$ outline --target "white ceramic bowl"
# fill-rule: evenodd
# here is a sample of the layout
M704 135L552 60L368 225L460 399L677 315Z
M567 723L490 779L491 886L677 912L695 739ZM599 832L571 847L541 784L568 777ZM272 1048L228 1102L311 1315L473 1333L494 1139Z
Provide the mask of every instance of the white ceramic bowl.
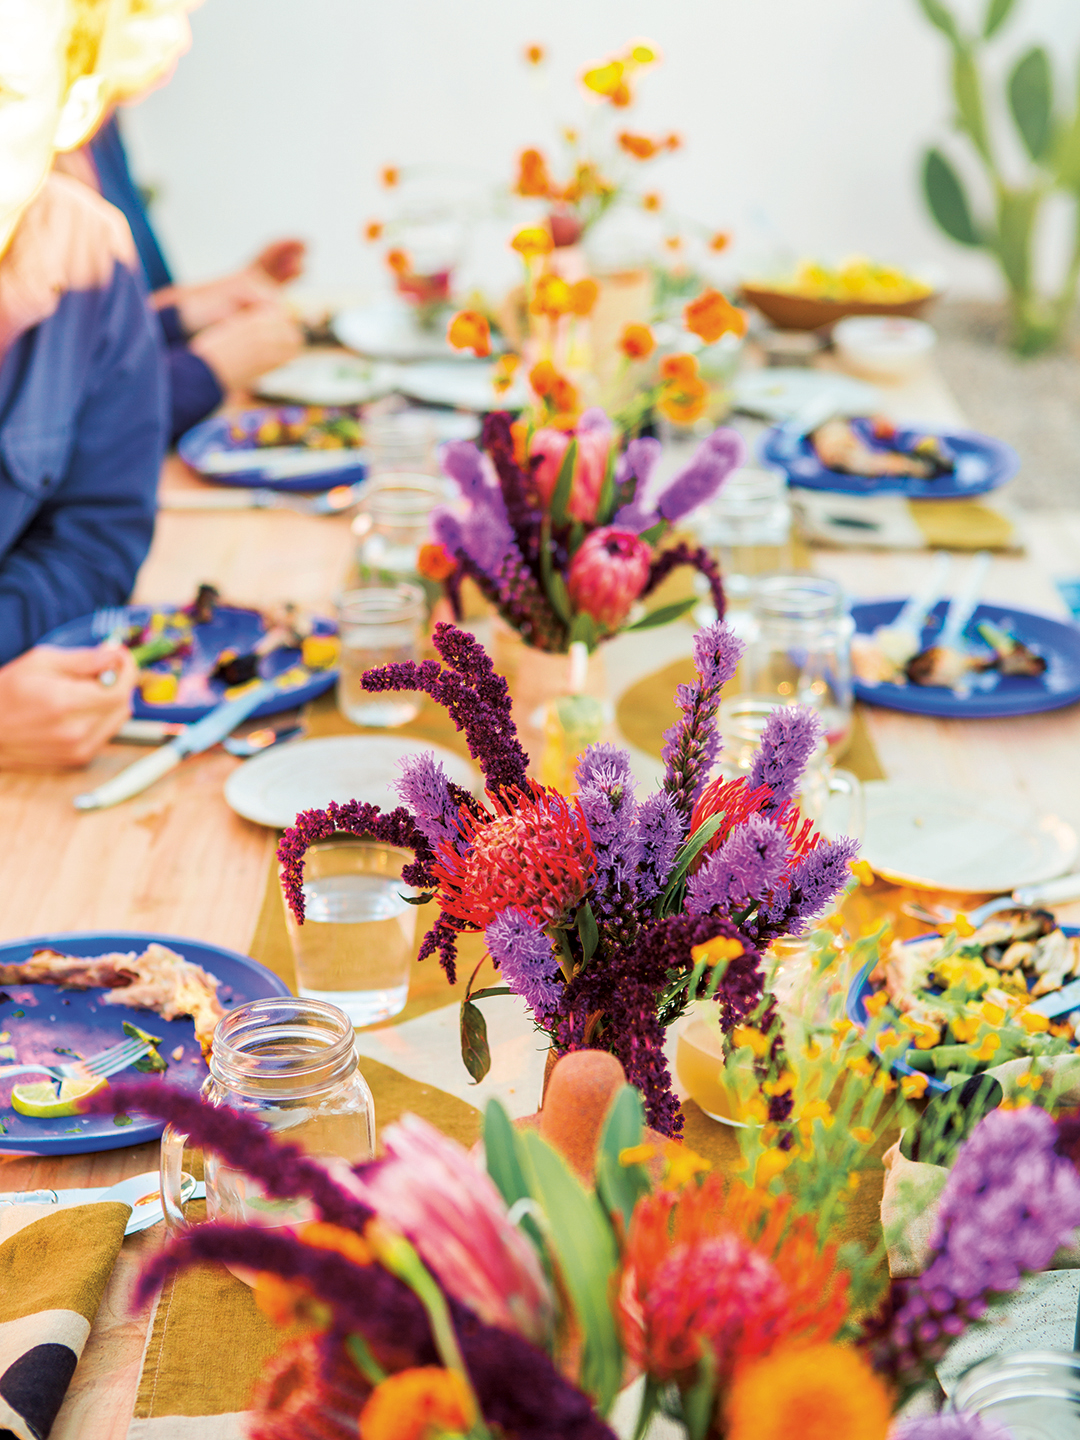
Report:
M910 318L886 316L853 316L840 321L833 329L832 338L840 361L846 368L878 379L904 380L923 367L936 344L936 334L932 327L925 322Z

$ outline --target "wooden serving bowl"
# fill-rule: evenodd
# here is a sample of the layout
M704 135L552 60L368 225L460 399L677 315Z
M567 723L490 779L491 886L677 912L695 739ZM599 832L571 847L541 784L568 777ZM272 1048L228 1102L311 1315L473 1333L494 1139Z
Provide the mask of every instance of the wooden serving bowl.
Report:
M803 331L824 329L849 316L868 315L919 316L937 297L937 292L901 302L875 302L852 300L831 300L812 298L750 285L741 285L739 293L741 299L755 306L777 329Z

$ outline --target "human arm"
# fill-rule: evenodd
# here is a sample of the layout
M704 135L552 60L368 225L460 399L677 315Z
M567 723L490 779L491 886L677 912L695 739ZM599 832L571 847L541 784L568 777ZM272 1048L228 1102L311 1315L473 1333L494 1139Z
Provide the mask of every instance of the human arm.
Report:
M246 388L254 379L295 357L303 346L301 329L280 304L272 302L248 308L207 328L191 339L188 349L206 363L225 390Z
M104 645L93 649L69 649L40 645L0 667L0 769L37 770L84 766L98 753L129 716L137 671L132 655L125 647ZM110 670L117 677L111 685L103 684L101 676Z

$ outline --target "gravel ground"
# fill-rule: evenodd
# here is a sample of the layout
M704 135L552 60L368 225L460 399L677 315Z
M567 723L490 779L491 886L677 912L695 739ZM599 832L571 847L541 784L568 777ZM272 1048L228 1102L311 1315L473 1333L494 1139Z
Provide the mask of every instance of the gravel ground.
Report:
M1005 317L1000 307L985 303L959 301L939 304L928 318L938 332L938 363L944 377L973 427L997 436L1013 446L1021 456L1021 470L1009 489L1017 504L1033 509L1080 505L1080 348L1075 340L1070 349L1033 359L1020 358L1005 347Z

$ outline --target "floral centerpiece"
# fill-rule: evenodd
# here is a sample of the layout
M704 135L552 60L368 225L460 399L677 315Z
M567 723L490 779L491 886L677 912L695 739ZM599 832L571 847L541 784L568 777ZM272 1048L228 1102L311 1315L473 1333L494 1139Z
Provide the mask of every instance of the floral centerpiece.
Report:
M797 932L826 910L849 881L857 844L846 837L826 842L800 814L793 800L803 767L817 744L821 722L809 707L779 708L768 720L755 766L744 780L708 782L720 745L716 722L722 688L736 669L742 643L720 623L698 632L693 649L699 679L676 692L680 717L665 735L665 775L660 789L639 802L626 753L607 743L588 747L577 764L578 794L572 799L531 781L511 717L508 687L474 637L447 624L437 625L433 643L442 660L393 664L366 672L361 683L369 690L418 689L444 705L486 777L484 803L450 782L430 753L405 759L397 790L406 804L388 813L355 801L303 812L283 837L278 852L286 898L299 923L304 917L303 858L308 845L340 832L371 836L414 852L403 878L439 905L438 917L420 946L420 959L437 952L451 980L456 978L457 936L481 931L506 988L524 997L556 1054L591 1047L613 1051L644 1096L650 1126L674 1136L683 1124L662 1050L665 1028L699 997L713 1001L726 1031L751 1019L766 1036L770 1063L782 1049L774 1005L763 989L762 954L774 938ZM488 1066L482 1015L467 985L462 1016L463 1055L473 1075L480 1079ZM775 1087L768 1100L770 1118L779 1123L790 1113L790 1095Z

